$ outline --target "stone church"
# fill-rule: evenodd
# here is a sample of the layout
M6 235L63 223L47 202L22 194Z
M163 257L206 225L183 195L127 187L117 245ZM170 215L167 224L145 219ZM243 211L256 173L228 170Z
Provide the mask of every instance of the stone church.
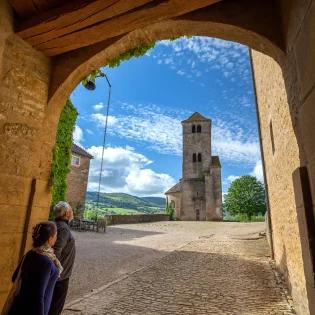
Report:
M174 209L175 215L182 220L199 221L222 220L222 197L221 174L221 164L218 156L211 156L211 120L203 116L196 111L192 116L182 122L183 134L183 153L182 176L179 182L165 193L168 201Z

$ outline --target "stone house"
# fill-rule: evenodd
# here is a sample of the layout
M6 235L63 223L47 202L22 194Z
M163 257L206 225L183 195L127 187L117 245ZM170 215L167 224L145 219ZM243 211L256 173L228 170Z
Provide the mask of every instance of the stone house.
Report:
M182 176L181 181L174 186L165 193L169 202L174 209L175 215L183 220L195 221L222 220L222 196L221 173L221 168L220 161L218 156L211 156L211 120L203 116L196 111L192 116L182 122L183 134L183 153Z
M67 186L66 201L70 203L74 209L78 211L80 214L84 214L84 207L86 196L90 164L90 160L94 157L77 145L73 143L71 150L72 155L71 158L71 166L70 164L71 171L68 176L67 181Z

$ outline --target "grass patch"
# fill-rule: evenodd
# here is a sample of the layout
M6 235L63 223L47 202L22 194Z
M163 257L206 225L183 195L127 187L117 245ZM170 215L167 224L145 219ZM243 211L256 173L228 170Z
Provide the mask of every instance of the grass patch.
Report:
M224 221L244 222L264 222L265 220L264 216L253 216L251 217L251 221L248 220L247 215L240 215L234 216L228 215L224 215L223 220Z

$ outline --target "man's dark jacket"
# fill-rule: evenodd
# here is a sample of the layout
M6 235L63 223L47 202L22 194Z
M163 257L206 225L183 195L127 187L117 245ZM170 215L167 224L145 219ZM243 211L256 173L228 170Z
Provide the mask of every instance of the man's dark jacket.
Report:
M60 281L69 278L71 275L76 253L75 240L70 230L69 226L68 221L64 220L56 220L57 230L57 238L56 242L54 246L54 251L56 256L59 260L64 270L63 271L58 279Z

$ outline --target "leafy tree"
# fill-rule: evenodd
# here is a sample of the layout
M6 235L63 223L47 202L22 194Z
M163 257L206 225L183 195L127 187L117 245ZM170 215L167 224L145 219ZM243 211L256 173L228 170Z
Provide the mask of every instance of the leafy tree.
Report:
M251 220L251 216L256 215L264 215L266 211L266 203L265 190L264 185L260 182L253 176L245 175L233 181L230 186L226 195L224 195L224 210L228 212L232 215L240 215L238 214L246 215L249 221Z

